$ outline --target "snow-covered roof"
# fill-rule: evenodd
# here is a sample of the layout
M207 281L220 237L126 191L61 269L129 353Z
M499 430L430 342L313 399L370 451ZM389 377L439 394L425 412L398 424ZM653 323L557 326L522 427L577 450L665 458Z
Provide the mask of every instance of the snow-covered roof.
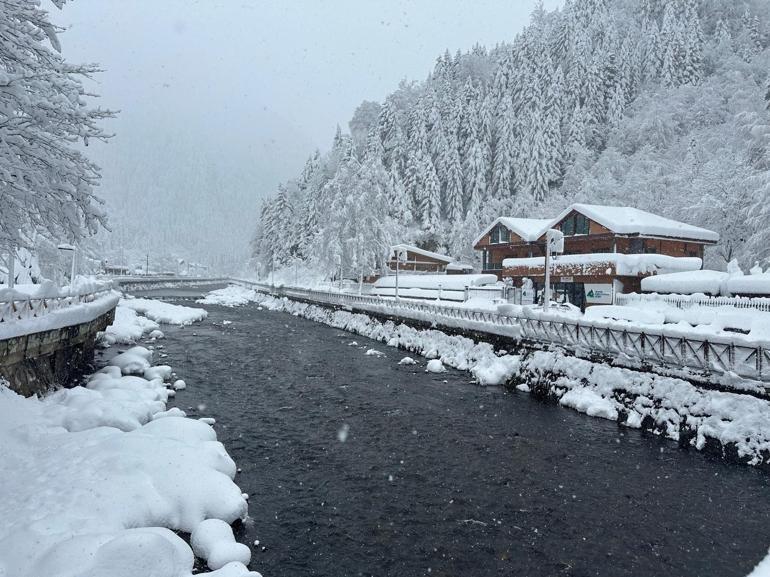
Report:
M549 224L553 227L574 210L584 215L595 222L618 234L636 234L698 240L708 242L715 242L719 240L719 236L716 232L670 219L645 211L631 207L595 205L577 203L568 207Z
M633 254L611 253L589 253L585 254L560 255L551 261L552 265L556 267L563 265L586 265L615 264L617 275L632 275L663 272L686 271L692 271L700 269L702 265L701 259L696 257L675 257L659 254ZM502 265L505 268L522 267L545 267L545 257L530 257L528 258L508 258L503 260Z
M524 241L529 242L533 242L542 236L552 223L552 219L540 219L509 217L499 217L484 230L473 242L474 246L480 242L484 237L488 235L497 224L501 224L518 236Z
M656 275L641 279L641 291L648 292L685 294L706 293L718 296L722 291L723 286L730 273L711 270L696 270L690 271Z
M410 245L404 244L399 244L391 246L391 256L395 250L404 250L423 256L444 262L450 263L454 260L450 257L442 254L429 251Z
M447 265L446 270L457 271L462 271L473 270L474 266L466 263L452 262Z
M483 286L493 284L497 282L497 276L493 274L487 274L443 275L439 274L433 275L405 275L403 274L398 276L398 286L401 288L411 288L436 289L440 287L445 290L462 290L468 286ZM396 284L396 276L392 275L379 278L374 284L375 290L379 288L393 288Z

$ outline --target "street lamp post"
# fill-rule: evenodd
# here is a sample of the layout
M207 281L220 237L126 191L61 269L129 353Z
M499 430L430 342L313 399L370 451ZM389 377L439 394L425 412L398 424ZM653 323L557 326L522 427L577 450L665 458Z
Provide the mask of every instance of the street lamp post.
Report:
M70 244L63 243L65 244L59 244L57 248L61 251L68 252L72 252L72 257L70 277L70 287L72 290L72 287L76 273L76 247Z
M544 311L549 309L551 295L550 282L550 256L551 252L556 253L561 253L564 249L564 236L562 232L556 229L549 229L546 233L545 271L545 290L543 306Z
M395 300L399 300L399 273L400 263L406 261L407 255L406 251L403 249L394 249L391 255L395 257L396 265L396 270L395 293Z

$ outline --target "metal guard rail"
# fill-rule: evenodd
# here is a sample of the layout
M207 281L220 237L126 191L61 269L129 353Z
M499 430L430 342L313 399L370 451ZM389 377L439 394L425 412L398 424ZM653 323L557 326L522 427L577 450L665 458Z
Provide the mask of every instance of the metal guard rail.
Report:
M265 292L339 306L355 308L380 313L391 313L416 320L457 321L483 323L485 327L468 327L494 333L504 334L544 344L556 344L574 352L624 357L641 363L678 370L689 369L704 375L732 375L756 381L770 382L770 349L760 344L742 343L721 337L702 338L673 335L631 327L623 329L598 325L589 321L568 319L549 319L526 314L515 316L492 312L402 300L385 300L379 297L270 286L255 282L232 279L237 283Z
M25 298L21 297L4 300L0 300L0 323L16 322L33 318L38 318L55 311L61 310L71 306L92 302L112 292L112 287L106 287L89 292L71 295L65 295L53 297L36 297L32 296Z
M683 310L695 307L717 307L728 306L740 309L753 309L765 312L770 312L770 297L735 297L702 295L701 296L648 293L632 293L628 294L617 294L615 304L625 306L629 304L643 302L662 302Z

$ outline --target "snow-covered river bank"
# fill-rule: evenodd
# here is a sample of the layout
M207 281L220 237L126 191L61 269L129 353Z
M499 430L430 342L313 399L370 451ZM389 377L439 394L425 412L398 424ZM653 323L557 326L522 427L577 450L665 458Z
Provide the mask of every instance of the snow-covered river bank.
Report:
M251 546L254 563L265 575L446 574L482 575L504 573L528 575L581 574L618 575L746 575L767 552L770 536L766 523L768 475L750 467L737 467L695 451L683 450L674 442L534 400L527 394L471 385L471 374L450 369L440 374L425 372L426 360L415 356L416 365L399 364L404 351L286 313L259 309L254 303L232 309L207 305L209 317L193 327L166 329L165 359L186 381L198 383L172 402L189 413L215 417L218 436L242 471L236 481L250 496L251 522L235 537Z

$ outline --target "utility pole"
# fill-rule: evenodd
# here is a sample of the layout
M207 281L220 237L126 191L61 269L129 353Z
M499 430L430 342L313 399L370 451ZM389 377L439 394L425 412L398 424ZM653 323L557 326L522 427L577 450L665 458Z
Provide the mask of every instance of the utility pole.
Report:
M145 276L149 276L149 252L147 252L146 257L146 261Z

